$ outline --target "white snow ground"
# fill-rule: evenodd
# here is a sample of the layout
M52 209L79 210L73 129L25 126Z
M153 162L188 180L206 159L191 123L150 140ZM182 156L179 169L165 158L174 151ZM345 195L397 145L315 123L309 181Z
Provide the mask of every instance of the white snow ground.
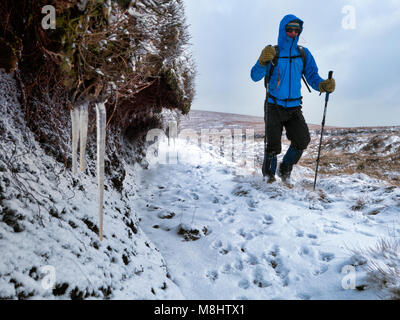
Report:
M313 172L298 166L293 173L295 188L289 189L280 184L266 185L257 172L238 170L237 165L193 145L187 145L178 140L176 146L180 160L178 164L151 164L147 170L125 164L126 176L122 193L116 192L106 180L104 220L104 240L99 243L96 228L98 223L97 190L94 163L89 163L86 172L75 177L52 157L47 156L26 127L17 98L18 94L15 83L11 76L0 74L0 134L1 138L0 171L0 298L21 299L68 299L72 298L109 299L377 299L376 292L365 283L364 272L349 250L370 247L381 237L394 238L399 237L400 190L364 175L320 178L318 185L320 192L311 192ZM342 283L346 275L341 272L346 265L355 265L356 286L362 290L343 290ZM49 265L56 269L55 290L43 288L44 273L40 269ZM37 201L42 204L39 212Z
M354 258L351 250L367 248L376 244L378 239L398 237L400 233L399 215L400 211L400 190L362 174L338 177L326 177L319 179L317 192L312 192L313 174L309 169L296 167L293 173L294 189L289 189L279 182L268 186L257 171L238 175L236 165L178 139L176 146L179 159L185 159L177 164L152 164L148 170L139 170L141 190L133 204L141 219L141 227L163 255L173 280L186 299L378 299L377 292L364 281L365 272ZM165 153L172 151L165 142L159 147Z

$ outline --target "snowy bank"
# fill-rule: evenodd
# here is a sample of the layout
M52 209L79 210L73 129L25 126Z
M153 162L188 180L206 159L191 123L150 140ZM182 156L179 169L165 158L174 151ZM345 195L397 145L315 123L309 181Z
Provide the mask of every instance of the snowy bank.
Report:
M104 239L101 243L98 239L98 226L97 182L94 174L90 169L75 178L62 164L46 154L35 140L33 135L26 126L18 100L19 93L12 76L0 73L0 106L1 110L0 129L1 144L0 167L0 298L15 299L29 298L34 299L171 299L182 298L179 288L171 281L164 259L140 227L136 211L131 206L139 187L133 167L127 166L122 193L118 192L109 180L105 181L106 187L104 214Z

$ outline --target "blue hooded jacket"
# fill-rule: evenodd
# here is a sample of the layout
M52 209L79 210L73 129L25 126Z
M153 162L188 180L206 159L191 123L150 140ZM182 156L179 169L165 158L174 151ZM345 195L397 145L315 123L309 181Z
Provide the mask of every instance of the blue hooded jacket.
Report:
M277 65L275 66L269 82L269 93L276 98L276 103L284 107L293 107L301 105L301 83L303 67L303 62L301 58L291 59L283 58L278 60ZM303 21L292 14L286 16L280 21L278 43L280 57L301 56L297 46L298 40L300 35L303 30ZM312 55L308 49L304 48L306 56L306 66L304 73L306 80L313 89L319 91L318 86L323 79L318 75L318 68ZM270 69L272 63L268 63L267 66L261 66L258 61L251 70L251 79L256 82L264 78L267 73ZM301 31L295 38L290 38L286 33L286 25L291 21L296 21L300 23ZM274 99L270 98L267 102L274 103ZM285 99L298 99L293 101L285 101Z

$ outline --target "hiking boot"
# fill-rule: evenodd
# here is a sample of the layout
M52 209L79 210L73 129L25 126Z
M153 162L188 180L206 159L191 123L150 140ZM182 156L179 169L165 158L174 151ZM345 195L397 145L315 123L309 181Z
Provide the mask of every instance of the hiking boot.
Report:
M266 179L267 184L271 184L276 181L275 175L274 175L270 174L272 175L267 175L266 177L267 181Z
M283 161L279 166L278 171L278 175L284 183L290 184L291 167L286 164Z
M272 182L276 181L275 176L277 162L277 158L275 154L270 154L265 152L264 157L264 159L262 169L263 177L266 178L268 183L272 183Z

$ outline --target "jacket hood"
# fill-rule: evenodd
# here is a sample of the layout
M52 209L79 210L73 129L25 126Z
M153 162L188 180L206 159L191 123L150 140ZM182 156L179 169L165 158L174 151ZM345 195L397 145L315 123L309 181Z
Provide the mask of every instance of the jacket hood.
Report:
M299 39L299 36L301 33L303 29L303 21L294 15L293 14L289 14L289 15L284 16L280 23L279 30L278 42L278 46L282 49L283 49L292 44L289 37L287 36L286 31L286 25L290 22L295 21L299 22L301 29L301 30L298 36L295 37L294 46L297 46L297 43Z

